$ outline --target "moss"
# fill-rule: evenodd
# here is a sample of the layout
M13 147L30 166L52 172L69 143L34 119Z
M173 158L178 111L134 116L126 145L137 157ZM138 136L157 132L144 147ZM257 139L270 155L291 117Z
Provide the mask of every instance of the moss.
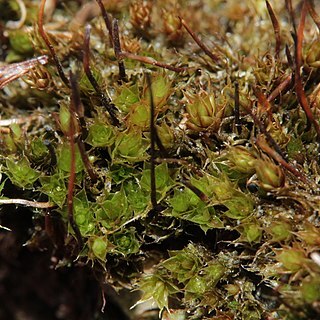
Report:
M66 231L52 247L65 247L57 263L89 264L92 272L101 272L113 288L140 289L141 300L153 300L169 319L232 319L307 318L311 314L319 314L319 262L309 254L319 251L319 136L319 41L314 38L318 22L312 3L292 1L293 10L278 1L245 1L240 4L233 1L161 1L104 1L110 16L119 18L120 35L114 21L112 32L107 30L99 10L87 12L81 1L73 1L68 11L58 5L45 23L46 35L41 27L41 20L29 22L35 15L35 1L25 0L28 21L19 30L9 30L10 25L4 24L1 39L5 44L0 50L3 65L0 69L0 139L1 206L8 202L6 194L18 193L10 199L18 204L33 199L39 217L45 221L46 210L55 214ZM44 223L33 230L33 240L38 236L40 227L45 234L48 230ZM14 1L10 1L11 12L19 19L19 9ZM294 28L291 20L294 15L298 28ZM29 60L31 54L40 58ZM308 17L303 29L305 13Z

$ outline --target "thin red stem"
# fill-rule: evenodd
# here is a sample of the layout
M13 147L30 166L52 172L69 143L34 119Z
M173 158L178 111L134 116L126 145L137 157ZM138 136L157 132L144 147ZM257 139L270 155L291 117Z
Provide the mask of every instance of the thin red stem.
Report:
M44 9L46 1L47 0L41 0L41 2L38 17L38 29L41 36L50 52L53 59L57 68L58 73L61 79L68 88L70 86L69 81L63 70L62 64L61 63L56 53L54 48L51 43L44 29L43 24Z
M301 77L302 57L303 35L305 24L306 14L308 9L306 0L304 1L301 13L301 16L298 28L296 41L295 48L295 87L298 100L305 113L309 123L313 125L316 131L318 140L320 143L320 128L319 124L314 117L308 102L306 94L303 85Z
M84 70L86 74L86 75L93 87L96 92L99 96L101 100L102 105L103 105L109 114L111 119L113 125L120 126L120 123L116 116L115 111L115 107L110 98L107 97L101 89L99 85L93 75L90 66L90 32L91 28L90 25L87 25L85 31L84 47L83 64Z
M279 22L274 12L272 7L269 2L269 1L266 0L266 4L268 11L273 27L276 41L275 52L275 57L278 58L279 58L280 49L281 45L280 26Z
M187 31L197 44L205 53L207 55L213 60L211 61L218 62L219 60L219 56L212 53L211 51L200 39L193 31L184 20L180 16L179 19L180 19L182 24Z
M121 52L119 55L120 58L127 58L138 61L143 63L152 65L156 66L173 71L178 73L183 72L189 69L190 68L180 67L175 67L171 65L164 63L158 61L154 59L149 57L136 55L128 52Z

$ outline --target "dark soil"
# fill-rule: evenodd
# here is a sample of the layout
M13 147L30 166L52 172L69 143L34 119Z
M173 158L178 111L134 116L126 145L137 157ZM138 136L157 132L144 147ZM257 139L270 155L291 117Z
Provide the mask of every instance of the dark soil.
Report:
M110 287L102 288L88 266L79 266L76 262L60 268L54 268L53 249L50 245L42 251L35 249L34 241L44 241L39 247L45 247L45 236L30 241L25 245L29 238L34 225L32 214L28 209L10 206L0 208L0 224L10 228L12 232L0 230L0 320L54 320L61 319L74 320L101 319L111 320L115 319L119 320L127 318L113 301ZM105 290L107 305L104 313L100 312L102 305L102 290Z

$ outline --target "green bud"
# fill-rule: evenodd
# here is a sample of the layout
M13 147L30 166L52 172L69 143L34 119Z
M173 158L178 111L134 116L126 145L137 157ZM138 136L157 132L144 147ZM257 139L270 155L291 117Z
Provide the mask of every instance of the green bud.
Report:
M113 131L111 127L103 124L96 123L91 126L90 126L87 139L86 138L87 143L88 143L94 147L107 147L112 145L115 139L115 136Z
M175 182L171 179L168 167L166 163L163 163L155 167L156 188L158 193L161 193L161 195L165 195L166 191L172 187L174 183ZM150 173L151 175L150 169L144 169L142 175L140 182L142 189L149 191L151 190L151 182Z
M145 301L153 298L160 309L167 308L168 310L168 298L169 294L175 293L179 291L178 288L174 287L171 283L165 282L160 276L156 275L150 275L141 279L139 284L139 288L143 293L140 301Z
M16 140L20 139L22 136L22 131L20 125L16 123L12 123L14 124L11 124L10 128L13 135L13 138Z
M188 190L189 189L178 190L176 189L172 198L170 198L169 202L175 212L180 213L186 212L190 207L191 205L190 200L192 200L192 193L186 190ZM201 200L195 195L194 195L198 200L199 201Z
M188 115L188 119L187 126L191 129L195 131L202 131L210 127L213 132L217 132L220 126L221 121L224 113L224 106L216 105L215 98L213 94L204 93L201 95L188 96L190 103L187 105L186 110Z
M192 277L187 284L184 289L185 289L185 291L201 295L206 291L207 287L207 281L205 277L202 277L197 275L193 277Z
M61 209L62 208L66 200L67 194L67 189L65 183L64 178L58 174L54 174L56 175L41 177L40 180L42 186L41 191L49 197L51 201L58 205Z
M16 161L10 158L6 160L7 174L9 177L12 183L22 188L32 188L33 184L40 176L40 172L37 171L31 168L30 165L29 161L24 157L23 156L20 160Z
M13 50L17 53L21 55L31 55L34 51L30 36L25 30L13 30L15 31L10 31L9 36L10 45Z
M218 262L214 262L216 263L211 264L203 269L203 272L205 276L207 283L211 286L209 287L215 286L218 282L224 275L226 271L225 267L221 264Z
M136 214L140 214L144 212L145 212L150 201L150 195L142 190L141 186L136 183L132 182L134 181L129 181L128 183L124 185L125 190L130 207L133 209Z
M152 79L152 85L153 101L157 109L165 104L172 91L171 86L171 81L169 81L167 76L159 74L157 76ZM149 88L145 87L145 99L146 101L150 101L149 92Z
M191 177L191 183L209 197L213 197L216 201L221 202L227 199L231 199L234 195L235 191L234 186L230 181L227 176L223 176L217 177L207 174L202 177L198 179Z
M96 93L96 92L91 83L87 77L85 73L84 72L81 76L79 83L79 84L81 91L88 95L91 95ZM93 65L91 65L91 71L93 75L93 76L100 87L103 87L104 85L104 79L102 76L101 72Z
M315 226L311 223L309 222L305 222L303 226L303 230L298 232L297 233L298 237L302 240L309 245L314 246L320 246L320 228Z
M145 151L147 148L145 141L142 139L142 135L139 130L135 131L136 130L129 130L125 132L121 132L117 135L115 143L115 148L112 154L114 158L117 155L129 161L139 161L144 158Z
M137 85L137 84L134 85L128 88L126 85L120 88L121 90L119 95L114 99L114 103L118 106L117 107L124 112L129 112L130 109L132 105L136 104L139 100L139 89Z
M105 261L107 252L108 243L106 238L104 237L96 237L93 241L91 245L91 249L95 257L99 259L100 260Z
M256 173L258 178L260 182L260 185L264 190L269 191L274 190L274 189L283 187L285 183L285 176L281 167L267 160L257 160L255 164Z
M135 234L135 228L131 228L125 232L118 233L113 235L111 240L112 242L115 246L115 251L120 253L125 256L139 252L139 246L140 248L139 242L136 237Z
M272 241L277 242L283 241L289 239L291 236L291 226L288 222L282 221L275 221L271 223L271 225L267 228L267 232L272 236Z
M30 146L30 157L33 161L38 162L42 160L47 156L48 152L48 150L46 146L43 142L43 139L39 138L35 138L31 143Z
M135 125L140 128L145 129L149 127L150 123L150 109L149 105L141 103L137 103L137 104L132 106L130 112L130 114L128 120L127 120L130 125Z
M12 136L12 135L7 134L0 138L2 139L3 139L4 145L7 152L12 153L16 152L17 148L16 143L15 145L15 140ZM0 141L1 143L2 141L0 140Z
M173 128L168 125L164 122L160 125L157 125L156 127L159 138L165 148L168 149L172 148L174 145L175 135L174 137L174 132Z
M232 169L236 170L236 171L250 175L254 173L255 171L255 167L256 157L249 151L244 147L240 146L236 146L229 149L227 156L228 159L231 163Z
M262 230L259 224L257 223L248 223L250 224L246 224L243 226L244 230L244 235L246 239L249 243L251 243L256 242L254 243L260 242L262 235Z
M201 268L200 261L200 257L196 256L200 253L194 245L190 244L187 248L177 251L170 251L170 258L162 262L161 265L172 273L173 276L181 283L186 283L193 277L197 275Z
M93 213L90 208L90 205L88 200L84 191L82 190L74 197L73 201L74 217L75 221L79 228L80 232L82 236L86 236L92 233L95 227Z
M69 107L65 105L61 105L60 108L59 117L61 130L65 133L69 132L70 127L71 115L69 109Z
M320 300L320 279L317 277L308 277L303 280L300 291L301 293L302 298L308 303L312 303Z
M300 270L305 262L306 262L306 257L304 251L298 248L289 248L287 249L282 249L277 255L277 260L281 262L284 267L288 270L292 272L296 272Z
M102 212L98 214L98 218L102 219L107 219L114 223L118 223L120 218L131 217L131 213L128 209L128 203L126 195L123 189L119 190L121 191L114 192L116 193L110 195L107 200L104 201L101 206Z
M316 39L311 45L306 56L306 61L308 65L312 67L317 68L320 66L320 43L319 39Z
M66 172L70 172L71 166L71 154L70 145L66 144L63 144L58 151L57 156L57 161L58 161L57 165L59 169L64 171ZM81 172L84 168L84 167L80 153L78 148L76 145L75 152L75 172L77 173Z
M224 201L223 204L229 209L223 214L232 219L236 219L241 220L249 216L253 211L253 203L251 199L247 196L246 195L239 192L239 196L234 196L232 199Z

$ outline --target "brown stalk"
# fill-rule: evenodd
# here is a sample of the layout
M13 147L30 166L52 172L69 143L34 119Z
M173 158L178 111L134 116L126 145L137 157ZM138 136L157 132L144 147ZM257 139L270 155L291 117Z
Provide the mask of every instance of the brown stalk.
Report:
M120 126L120 123L116 116L115 111L115 107L110 98L107 97L101 89L99 85L93 75L90 66L90 32L91 28L88 24L85 29L84 49L83 62L84 72L85 70L86 75L94 89L99 96L101 100L102 105L103 105L109 114L111 119L112 124L116 126Z
M256 115L253 113L251 109L244 105L242 105L242 106L252 118L257 127L259 128L260 132L264 134L265 135L268 142L284 160L286 157L283 153L280 147L272 137L268 131L267 131L264 123L258 119Z
M44 9L46 1L47 0L41 0L40 9L39 8L38 19L38 29L41 36L50 52L55 64L57 68L58 73L61 79L67 87L70 87L69 81L63 70L62 64L61 63L56 53L54 48L51 43L44 29L43 24Z
M286 45L285 50L286 55L288 63L292 70L294 70L294 63L293 58L292 56L289 48L288 45Z
M70 174L68 184L67 201L68 215L68 219L71 226L74 232L80 248L84 247L83 246L83 240L79 228L76 223L74 219L73 204L73 198L75 182L76 174L75 170L76 160L75 137L75 125L74 120L75 110L74 101L72 100L70 104L70 114L69 129L67 134L70 144L71 161L70 166ZM69 77L72 78L72 76Z
M234 85L234 106L235 128L237 133L240 134L241 134L242 128L241 129L240 114L240 110L239 93L239 84L236 80L235 82Z
M91 181L93 184L97 182L98 178L97 174L94 171L92 165L86 152L85 147L83 140L77 140L77 145L83 162L87 172L89 174Z
M274 100L280 95L285 93L290 88L293 76L291 74L287 76L286 76L284 80L275 88L267 98L268 103L269 102L271 102Z
M112 48L114 46L113 39L114 39L113 34L113 30L111 21L107 12L101 0L96 0L100 8L102 15L103 18L107 29L109 34L109 41Z
M310 1L307 1L307 5L309 13L312 18L314 22L317 26L320 31L320 17L317 13L314 7L314 4L312 0L308 0Z
M218 62L219 60L219 56L212 53L210 50L200 39L192 30L184 20L180 16L179 18L182 24L187 31L197 44L205 53L207 55L213 60L211 61Z
M305 113L308 120L308 128L312 124L316 130L318 143L320 141L320 128L319 124L314 117L308 102L304 89L301 77L302 57L302 52L303 34L305 23L306 14L308 9L307 3L308 2L304 1L301 13L301 16L298 28L295 46L295 84L296 94L299 102Z
M155 210L157 206L156 191L155 164L155 140L156 130L154 121L155 113L155 109L153 97L151 78L149 74L147 72L146 74L146 78L149 89L150 99L150 137L151 135L150 142L150 175L151 183L150 181L151 189L151 194L150 194L152 206L153 210Z
M124 63L121 59L120 57L121 51L121 46L119 36L119 32L118 23L117 19L114 19L113 24L113 35L114 49L115 55L118 61L119 71L119 80L122 81L126 82L127 80L125 68Z
M206 194L205 194L199 189L193 185L187 180L186 179L182 179L181 182L194 193L204 202L207 203L209 203L209 199Z
M127 58L138 61L143 63L152 65L156 66L173 71L178 73L183 72L191 68L183 67L175 67L171 65L164 63L158 61L152 58L143 56L136 55L128 52L121 52L119 55L120 58Z
M267 114L270 122L271 120L272 122L272 107L270 103L264 94L257 88L253 88L254 93L258 99L259 104Z
M278 58L279 58L280 49L281 45L280 26L279 22L273 10L273 9L268 0L266 0L266 4L269 15L273 26L275 37L276 42L275 51L275 57Z
M297 32L296 28L294 12L292 4L292 0L285 0L286 7L290 17L291 23L293 27L294 31L294 36L296 36Z
M78 83L76 75L75 75L71 73L70 76L71 91L72 97L72 102L74 107L75 113L78 115L79 119L79 123L81 118L82 119L82 123L81 127L82 131L81 135L77 138L77 143L80 154L83 162L92 182L94 183L96 182L98 178L92 167L85 149L85 146L83 142L83 133L86 134L86 128L82 126L85 125L83 113L83 106L80 99L80 95Z
M157 145L160 151L161 156L166 157L168 156L168 152L167 151L163 145L161 140L158 134L158 132L156 128L155 129L155 142Z

